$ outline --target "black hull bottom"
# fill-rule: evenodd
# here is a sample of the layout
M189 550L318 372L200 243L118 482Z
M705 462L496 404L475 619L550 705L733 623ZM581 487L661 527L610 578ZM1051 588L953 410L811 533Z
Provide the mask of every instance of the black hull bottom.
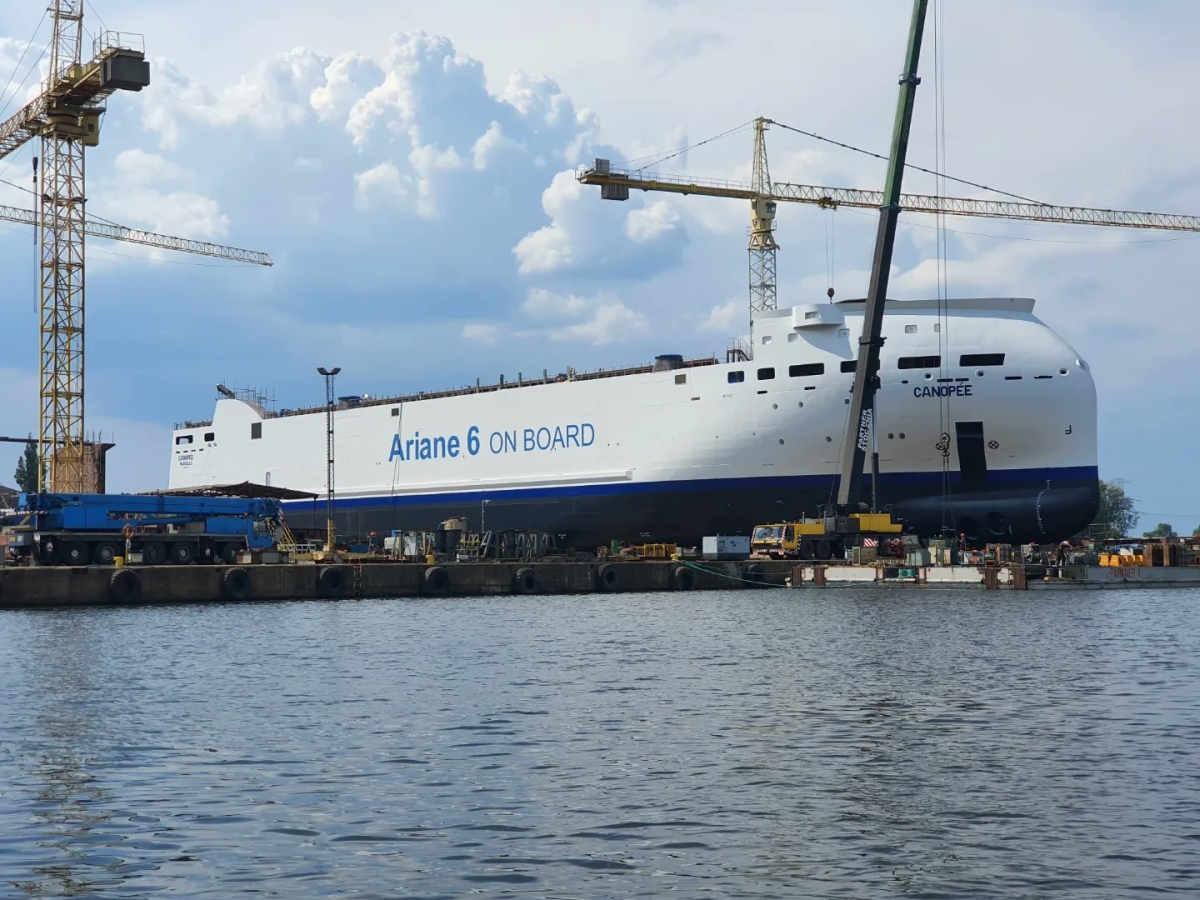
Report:
M662 541L697 547L704 535L747 534L757 524L814 515L835 496L836 478L748 479L731 482L670 483L609 488L512 491L433 496L357 498L336 502L336 526L343 539L362 538L373 532L382 538L395 530L434 530L445 518L466 517L473 529L543 531L557 536L560 545L589 549L607 545L614 539L635 543ZM1030 472L1028 478L1007 478L1001 483L935 485L881 479L879 503L923 537L964 534L971 543L1051 543L1072 537L1092 523L1100 497L1094 468ZM294 530L324 532L326 511L324 499L311 503L287 504L287 518Z

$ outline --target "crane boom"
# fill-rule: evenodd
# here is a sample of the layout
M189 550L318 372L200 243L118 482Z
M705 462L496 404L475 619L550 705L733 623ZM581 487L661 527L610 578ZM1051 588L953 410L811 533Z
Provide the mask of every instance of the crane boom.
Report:
M273 261L267 253L248 250L180 237L164 235L88 218L84 223L84 233L90 236L142 245L154 248L189 253L238 262L264 266L273 266ZM31 210L0 205L0 220L31 225L37 225L37 214Z
M879 216L876 240L859 344L846 433L842 446L842 462L837 501L838 508L845 512L861 500L865 461L875 436L874 421L874 399L879 386L878 372L881 349L885 339L882 330L896 231L901 210L901 187L904 173L916 88L920 81L917 74L928 0L914 0L904 72L901 77L888 169Z
M1189 232L1200 232L1200 216L1017 202L996 201L932 195L901 193L899 206L903 212L1103 226ZM752 200L761 198L750 185L742 182L648 173L609 167L606 173L603 165L577 171L577 180L588 185L616 185L639 190ZM848 207L878 210L883 204L883 191L774 182L766 199L817 205L826 208Z

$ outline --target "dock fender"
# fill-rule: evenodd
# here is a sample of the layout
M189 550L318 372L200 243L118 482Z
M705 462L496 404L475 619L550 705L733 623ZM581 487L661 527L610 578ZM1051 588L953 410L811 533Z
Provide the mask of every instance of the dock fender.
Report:
M330 566L320 570L317 580L318 589L321 596L330 599L338 599L345 593L347 576L344 568Z
M681 565L675 567L672 572L672 580L675 590L688 591L694 587L695 577L693 572L690 568Z
M446 568L439 566L433 566L425 570L424 575L424 579L425 593L432 595L442 595L448 590L450 583L450 578Z
M142 587L141 576L137 571L126 568L120 568L113 573L109 581L108 596L109 600L114 603L135 603L141 600L142 594Z
M540 580L537 572L534 568L528 567L523 567L516 570L514 578L514 584L516 592L522 594L534 594L538 592L540 587Z
M746 566L743 572L743 579L754 584L759 584L763 583L764 575L763 571L760 565L752 563Z
M223 571L221 578L221 589L223 597L233 600L242 600L248 598L251 594L251 581L249 571L243 567L234 567Z
M606 563L599 566L596 572L596 577L597 583L601 591L608 592L614 591L618 589L620 580L618 569L612 564Z

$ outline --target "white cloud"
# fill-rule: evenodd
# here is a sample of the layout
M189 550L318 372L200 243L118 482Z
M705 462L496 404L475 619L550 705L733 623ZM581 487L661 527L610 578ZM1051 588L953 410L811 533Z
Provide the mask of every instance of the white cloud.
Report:
M363 210L371 209L379 206L395 204L407 196L407 191L401 181L399 170L392 162L387 161L354 176L355 186L356 206Z
M644 335L649 332L649 321L643 313L631 309L615 297L601 299L590 312L589 317L584 321L552 331L550 337L554 340L583 340L595 345L604 345L624 341Z
M541 320L546 319L574 318L585 312L591 303L588 299L574 295L561 295L545 289L536 288L530 290L522 306L523 313L528 317Z
M730 334L738 327L748 322L748 301L738 301L732 300L724 304L714 305L707 316L698 326L698 330L704 332L714 332L724 334Z
M475 341L489 345L494 345L502 333L501 327L495 323L465 323L462 328L460 333L463 340Z
M542 207L553 222L527 235L514 247L513 252L517 259L519 271L523 274L549 272L568 267L578 259L578 253L574 239L565 222L571 209L584 196L584 188L575 178L573 171L558 172L542 195Z
M680 217L669 202L662 200L653 203L641 209L631 210L627 216L625 226L625 234L636 243L650 243L673 230L679 225Z

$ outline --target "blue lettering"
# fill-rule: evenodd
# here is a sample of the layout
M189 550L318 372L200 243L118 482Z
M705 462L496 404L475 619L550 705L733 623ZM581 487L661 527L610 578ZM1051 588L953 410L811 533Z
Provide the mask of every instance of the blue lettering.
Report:
M406 446L406 460L411 460L416 458L415 453L415 443L414 439L409 439L405 442Z
M551 434L548 428L543 427L538 429L537 434L537 446L539 450L546 450L550 448L551 440ZM545 438L543 441L543 434Z
M446 439L442 436L438 436L434 438L433 445L433 458L446 457Z
M565 448L565 440L561 426L555 426L553 440L551 445L552 449Z
M594 440L594 427L588 423L583 423L581 426L581 446L586 447L591 446Z
M569 424L566 428L566 441L568 446L570 446L573 440L575 446L579 446L579 426L575 424Z
M493 431L489 437L489 449L494 454L499 454L503 452L504 448L504 438L502 433Z
M504 432L504 448L505 452L517 452L517 433L515 429L511 432Z
M454 458L458 458L460 451L460 441L457 435L451 435L446 442L446 450L449 457Z
M529 452L535 449L535 444L534 431L530 428L525 428L523 434L523 447L524 451Z
M913 387L913 396L917 398L933 397L946 398L953 396L969 397L973 396L973 385L960 383L953 385L921 386Z
M431 443L429 438L420 438L420 450L418 458L423 460L431 458Z
M393 438L389 455L388 460L390 462L394 461L395 458L399 457L402 462L405 458L399 434L396 434Z
M468 431L467 440L468 453L472 456L477 455L480 449L479 432L478 426L471 426Z

